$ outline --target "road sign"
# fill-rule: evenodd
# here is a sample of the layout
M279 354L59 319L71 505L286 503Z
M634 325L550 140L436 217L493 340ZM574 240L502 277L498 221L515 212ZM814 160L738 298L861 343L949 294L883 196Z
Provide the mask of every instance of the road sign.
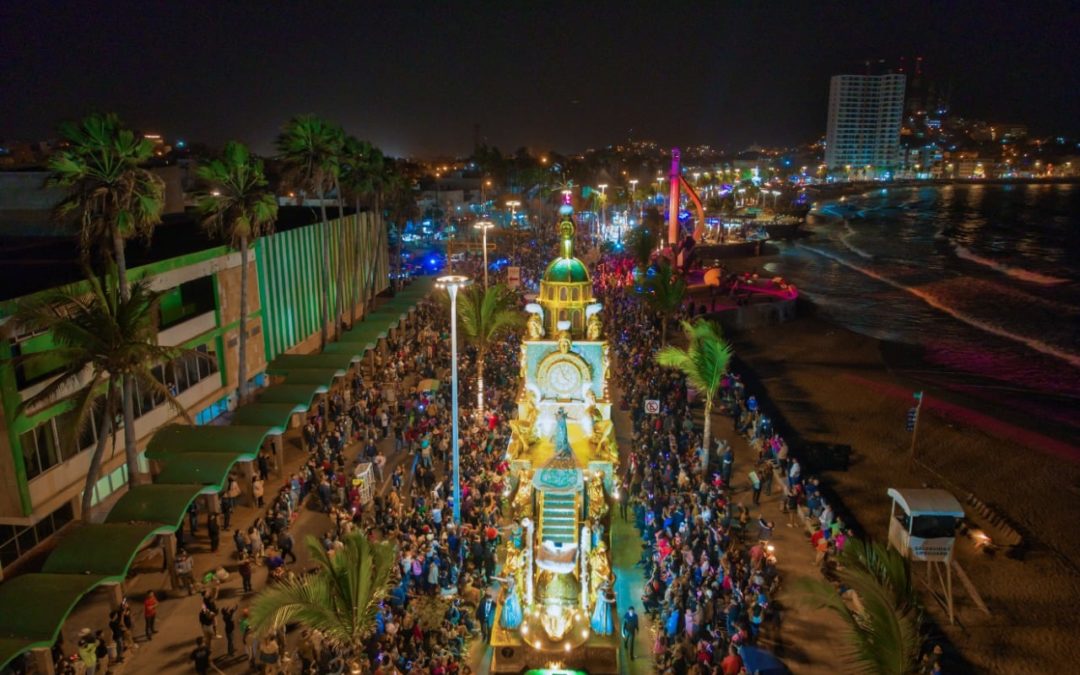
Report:
M918 415L918 411L916 407L913 407L908 410L906 418L906 430L909 432L914 432L917 419Z
M659 400L645 400L645 412L648 414L660 414L660 404Z
M520 284L520 267L516 266L507 266L507 286L511 288L517 288Z

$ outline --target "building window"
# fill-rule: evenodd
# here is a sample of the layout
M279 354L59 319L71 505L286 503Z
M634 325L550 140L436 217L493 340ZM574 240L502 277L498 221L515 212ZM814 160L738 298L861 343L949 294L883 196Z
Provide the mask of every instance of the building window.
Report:
M169 328L196 316L215 310L215 298L212 277L206 276L182 283L163 294L160 304L160 313L161 317L160 326L162 330Z
M49 537L73 519L73 511L70 501L52 513L43 518L36 525L28 526L22 526L0 525L0 567L8 567L21 557L25 555L35 546Z
M103 394L94 403L86 425L80 432L75 443L67 436L74 427L75 410L69 410L43 422L20 436L24 463L28 480L33 479L59 463L69 460L78 454L93 447L97 439L98 416L104 405ZM159 365L152 369L153 377L170 388L174 396L178 395L200 381L218 373L216 354L208 345L201 345L164 365ZM136 419L148 413L165 403L165 397L158 392L136 381L133 402ZM116 431L123 428L122 414L113 421Z

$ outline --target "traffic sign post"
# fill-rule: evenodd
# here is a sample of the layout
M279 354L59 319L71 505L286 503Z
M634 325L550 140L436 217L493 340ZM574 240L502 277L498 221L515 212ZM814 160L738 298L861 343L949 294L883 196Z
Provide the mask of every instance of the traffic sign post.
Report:
M920 413L923 400L923 391L917 391L913 393L913 397L916 401L916 405L908 411L906 425L907 429L911 434L910 460L913 465L915 461L915 452Z

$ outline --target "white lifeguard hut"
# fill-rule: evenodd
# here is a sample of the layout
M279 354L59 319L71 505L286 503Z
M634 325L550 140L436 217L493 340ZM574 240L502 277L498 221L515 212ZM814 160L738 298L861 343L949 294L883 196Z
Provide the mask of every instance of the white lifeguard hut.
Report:
M954 613L952 590L952 564L958 520L965 516L961 503L950 493L939 489L903 489L889 488L887 494L892 500L888 537L889 544L910 560L927 563L928 575L932 583L936 574L945 598L950 624L953 623Z

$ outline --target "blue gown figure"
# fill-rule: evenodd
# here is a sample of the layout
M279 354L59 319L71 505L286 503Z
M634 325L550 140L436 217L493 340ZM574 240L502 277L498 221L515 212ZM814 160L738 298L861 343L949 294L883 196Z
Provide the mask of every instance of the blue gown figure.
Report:
M594 633L600 635L609 635L614 632L613 615L611 607L615 602L615 597L609 582L605 582L598 590L596 605L590 623L591 628Z
M568 437L567 419L568 415L564 408L559 408L555 415L556 419L556 427L554 437L554 444L557 457L572 457L572 451Z
M523 612L520 600L515 592L515 581L510 579L507 586L507 594L504 603L500 619L500 624L504 629L511 630L518 628L521 624L523 619Z

